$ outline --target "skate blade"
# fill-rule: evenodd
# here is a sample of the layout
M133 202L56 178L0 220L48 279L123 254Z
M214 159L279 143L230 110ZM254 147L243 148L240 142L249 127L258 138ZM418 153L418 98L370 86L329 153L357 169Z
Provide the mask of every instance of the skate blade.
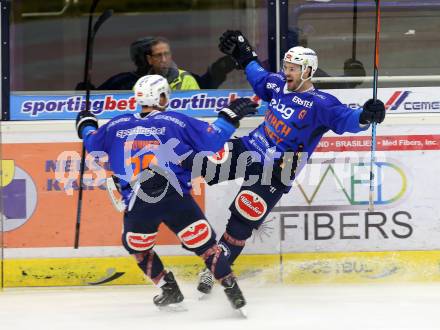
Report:
M170 304L165 306L157 306L160 311L165 312L184 312L188 311L187 307L182 303L178 303L174 304Z
M208 300L211 296L211 291L210 293L206 293L198 292L198 300L201 301Z
M247 319L248 316L247 311L243 306L242 308L240 308L236 310L241 317Z

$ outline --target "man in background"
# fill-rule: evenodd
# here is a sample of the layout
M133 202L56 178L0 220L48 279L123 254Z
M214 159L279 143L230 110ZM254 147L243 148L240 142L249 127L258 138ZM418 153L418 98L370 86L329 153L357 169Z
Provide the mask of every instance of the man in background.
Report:
M128 90L132 89L137 80L141 77L150 73L153 68L151 62L160 62L159 58L155 58L159 52L153 52L153 44L158 45L158 41L163 38L146 37L134 41L130 46L130 57L137 69L133 71L118 73L107 80L96 89L101 90ZM190 74L195 80L197 85L202 89L217 89L227 79L227 74L235 69L235 62L230 56L223 56L208 66L206 72L200 75L191 72ZM176 66L172 72L167 72L165 77L170 84L173 90L179 90L179 80L185 81L185 85L181 84L180 87L195 86L191 78L186 78L186 74L181 74L184 75L183 79L170 79L174 76L179 76L179 72ZM159 63L153 71L162 71ZM172 61L170 52L169 59L164 58L167 62ZM170 49L170 45L168 41L164 41ZM180 88L181 91L190 88ZM83 89L78 87L76 89Z

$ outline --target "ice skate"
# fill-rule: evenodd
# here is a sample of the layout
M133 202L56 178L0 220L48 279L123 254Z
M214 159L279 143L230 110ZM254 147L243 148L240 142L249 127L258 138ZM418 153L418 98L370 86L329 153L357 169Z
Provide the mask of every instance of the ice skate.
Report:
M164 277L166 283L160 288L163 292L159 295L156 295L153 299L154 304L161 310L170 311L187 311L182 302L184 297L180 290L172 272L168 272Z
M233 308L240 312L240 313L243 317L247 317L246 311L242 308L246 305L246 301L237 283L236 279L232 276L229 276L224 279L223 279L221 283L224 288L225 288L224 291Z
M199 299L203 299L208 296L211 292L214 285L214 277L210 270L206 268L200 272L199 275L199 279L197 289L200 293Z

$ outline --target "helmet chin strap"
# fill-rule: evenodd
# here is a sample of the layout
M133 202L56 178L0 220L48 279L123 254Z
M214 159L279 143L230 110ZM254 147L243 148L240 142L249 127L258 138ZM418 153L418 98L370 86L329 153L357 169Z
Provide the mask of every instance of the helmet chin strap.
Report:
M306 81L311 80L312 76L307 77L309 78L304 79L304 77L303 77L305 72L307 68L307 66L304 71L303 69L301 75L300 79L301 77L301 82L297 88L296 87L295 91L299 91L303 85Z
M296 87L295 91L299 91L299 90L302 86L304 84L305 80L301 78L301 82L297 88Z
M166 108L168 104L167 102L167 104L163 106L157 105L153 106L153 109L160 111L164 111Z
M166 99L166 101L164 105L157 104L152 107L160 111L164 111L167 107L169 104L169 99L165 97L163 92L161 95L161 98L163 95Z

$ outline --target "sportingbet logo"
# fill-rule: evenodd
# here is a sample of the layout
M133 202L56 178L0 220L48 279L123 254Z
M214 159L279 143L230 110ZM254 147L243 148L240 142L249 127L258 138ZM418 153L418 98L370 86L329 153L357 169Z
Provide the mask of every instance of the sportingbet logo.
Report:
M54 95L44 95L40 96L24 95L11 95L11 101L14 109L18 109L17 118L54 118L66 119L65 114L72 118L80 111L86 109L86 101L84 96ZM181 111L212 111L216 112L228 106L231 102L239 97L245 97L263 106L260 111L265 110L266 104L262 102L258 96L254 94L232 92L214 91L207 93L193 93L185 92L179 93L171 98L168 108L168 110ZM112 116L117 112L137 112L139 108L136 103L135 97L130 93L128 97L126 93L113 95L103 94L91 95L90 106L91 112L96 115Z
M24 102L21 107L20 112L28 114L32 117L37 117L42 114L47 113L77 112L86 109L86 102L85 97L79 96L75 96L73 97L69 97L65 99L37 99ZM111 95L107 95L103 98L97 98L90 101L90 108L93 113L97 115L105 111L136 111L136 101L134 97L118 99L115 98Z
M166 127L144 127L138 126L133 128L124 130L119 130L116 132L116 136L120 138L125 138L126 136L133 135L143 135L147 136L156 135L164 135L166 131Z

